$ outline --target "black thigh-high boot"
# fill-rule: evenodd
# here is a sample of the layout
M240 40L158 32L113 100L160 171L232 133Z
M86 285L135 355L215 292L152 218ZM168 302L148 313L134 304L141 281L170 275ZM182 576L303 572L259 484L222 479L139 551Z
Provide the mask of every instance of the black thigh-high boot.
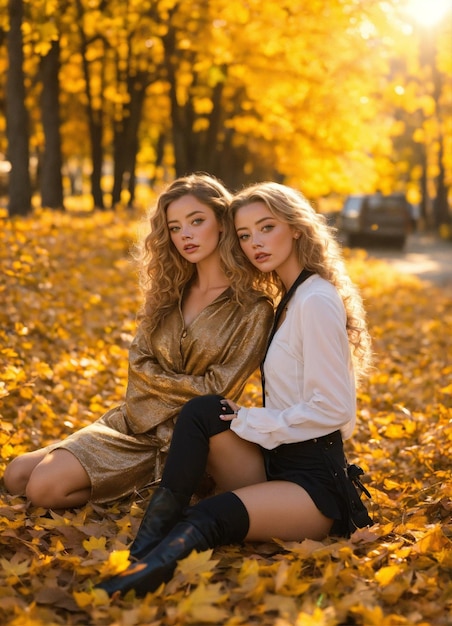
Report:
M159 489L154 492L148 505L136 536L130 548L130 557L135 560L141 559L157 545L180 518L183 508L188 504L206 469L210 437L230 429L230 422L221 420L218 416L222 413L221 396L209 395L193 399L184 405L175 426Z
M202 501L194 506L186 508L182 518L159 544L144 558L131 566L121 574L100 583L97 587L105 590L110 596L116 593L125 594L133 588L138 596L144 596L147 592L154 591L163 583L170 580L179 561L187 556L194 550L200 552L220 545L243 542L248 532L249 526L249 518L247 510L240 498L232 492L227 492Z
M140 524L137 534L130 547L130 558L134 560L139 560L148 554L166 535L180 518L183 508L188 505L190 498L186 496L174 493L170 490L164 487L159 487L152 495L147 507L143 518Z

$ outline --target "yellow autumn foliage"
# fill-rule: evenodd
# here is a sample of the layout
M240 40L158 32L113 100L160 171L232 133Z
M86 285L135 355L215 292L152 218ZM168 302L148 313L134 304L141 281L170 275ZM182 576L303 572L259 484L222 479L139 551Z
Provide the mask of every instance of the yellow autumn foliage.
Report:
M9 496L0 485L0 624L7 626L38 626L46 624L80 624L84 626L211 624L229 626L446 626L452 622L452 482L451 477L452 423L451 364L452 346L452 285L440 288L400 274L362 251L347 251L346 262L365 299L375 351L374 370L359 390L357 427L353 439L346 444L348 459L362 465L372 500L366 502L376 523L372 528L358 530L348 539L231 546L186 558L171 581L140 601L131 594L113 603L103 591L92 589L101 578L126 568L128 561L128 545L136 533L149 493L105 507L91 505L62 513L29 507L23 498ZM0 474L11 458L65 436L86 425L123 398L127 374L127 350L135 330L135 315L142 301L130 252L141 227L141 216L126 212L42 212L31 217L11 220L0 217L0 402ZM245 390L242 403L259 402L260 389L257 377L252 377Z

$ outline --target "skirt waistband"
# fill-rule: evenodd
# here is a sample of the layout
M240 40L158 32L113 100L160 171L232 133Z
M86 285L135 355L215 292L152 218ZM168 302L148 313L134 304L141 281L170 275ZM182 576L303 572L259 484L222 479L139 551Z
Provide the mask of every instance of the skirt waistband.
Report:
M329 434L304 441L286 444L282 444L271 450L267 450L268 453L278 454L279 451L282 452L289 449L293 450L300 449L300 450L314 448L321 445L327 449L335 444L342 444L342 437L340 429Z
M306 441L306 443L326 443L330 445L331 445L338 442L342 442L342 438L341 431L337 430L327 435L326 435Z

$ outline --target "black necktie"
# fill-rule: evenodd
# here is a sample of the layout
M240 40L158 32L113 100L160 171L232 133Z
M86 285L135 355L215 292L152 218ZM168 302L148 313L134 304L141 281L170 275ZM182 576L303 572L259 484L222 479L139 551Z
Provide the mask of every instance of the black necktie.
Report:
M263 406L265 406L265 378L263 365L272 340L278 328L279 321L283 312L298 286L315 273L315 272L304 268L281 300L276 310L274 320L263 359L260 366L263 400Z

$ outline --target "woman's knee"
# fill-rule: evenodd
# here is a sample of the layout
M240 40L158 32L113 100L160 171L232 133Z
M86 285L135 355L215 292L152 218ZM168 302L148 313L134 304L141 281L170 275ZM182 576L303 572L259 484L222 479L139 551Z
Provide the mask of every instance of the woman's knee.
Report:
M42 468L38 465L30 476L25 491L25 495L32 505L39 507L50 508L54 505L55 494L55 490L58 489L58 483L61 487L61 480L58 479L58 474L49 474L46 470L42 471Z
M39 449L34 451L26 453L17 457L10 462L6 468L4 475L4 483L7 491L13 495L24 495L30 476L36 467L47 455L47 449Z
M180 431L187 428L192 430L194 426L202 431L207 437L211 437L230 428L230 423L220 419L221 410L222 408L221 401L223 397L219 395L205 395L193 399L187 402L182 409L177 421L176 428Z
M23 457L15 457L7 466L4 473L3 480L7 491L12 495L24 495L26 487L30 474L28 467Z
M210 395L205 395L193 398L184 405L180 413L179 419L193 419L194 416L198 416L203 417L207 415L212 415L213 413L220 414L222 396L212 394Z

